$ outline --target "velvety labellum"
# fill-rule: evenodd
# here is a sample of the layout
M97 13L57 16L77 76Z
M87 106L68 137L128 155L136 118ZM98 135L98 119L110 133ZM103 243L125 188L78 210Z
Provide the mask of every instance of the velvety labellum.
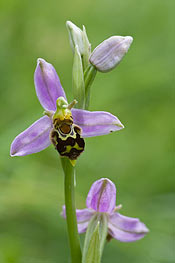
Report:
M76 160L79 156L84 150L85 144L84 140L81 136L81 131L80 127L74 124L72 118L68 119L63 119L65 120L55 119L53 123L54 127L51 132L50 135L51 140L57 150L61 156L65 156L69 158L71 160Z

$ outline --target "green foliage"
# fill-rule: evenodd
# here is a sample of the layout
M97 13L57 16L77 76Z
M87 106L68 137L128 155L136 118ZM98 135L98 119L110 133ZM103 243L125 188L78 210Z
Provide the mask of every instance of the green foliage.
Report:
M37 58L42 57L54 65L68 97L68 101L72 101L72 65L73 57L65 24L68 18L79 26L84 24L93 50L100 42L114 34L133 36L134 41L128 53L118 67L110 73L104 74L98 73L91 89L91 110L105 110L117 115L125 126L123 130L107 136L86 139L86 149L77 163L77 178L76 201L77 207L81 208L85 207L85 199L91 185L96 180L102 177L108 177L117 184L117 204L123 203L122 214L139 218L149 227L150 232L144 239L134 243L123 243L113 240L105 246L102 263L125 262L136 263L161 262L172 263L174 259L173 243L175 236L175 214L174 205L175 201L173 168L172 161L173 150L172 141L172 123L174 119L172 97L173 55L175 38L173 33L175 1L156 1L124 0L110 1L100 0L83 2L75 0L73 4L69 1L21 1L1 0L0 5L0 76L1 80L0 91L0 108L1 112L0 135L0 263L45 263L68 262L68 247L65 221L60 216L61 207L64 203L63 186L63 175L58 155L52 146L40 153L29 156L17 158L9 158L9 151L10 145L15 136L25 129L42 114L43 110L39 104L34 90L33 75Z

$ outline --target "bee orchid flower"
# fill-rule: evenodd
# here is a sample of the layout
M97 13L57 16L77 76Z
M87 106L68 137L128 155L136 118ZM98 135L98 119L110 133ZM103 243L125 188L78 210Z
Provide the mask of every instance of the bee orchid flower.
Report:
M60 81L55 69L51 64L40 58L37 62L37 66L34 74L34 78L36 93L41 105L45 111L45 115L32 124L31 126L17 136L12 143L10 153L11 156L23 156L41 151L48 147L52 142L62 157L67 156L71 160L76 160L77 158L84 149L84 138L107 134L111 132L119 130L124 127L117 117L107 112L101 111L95 111L93 112L80 109L74 109L73 107L76 103L75 99L72 103L68 104L64 90L61 85Z
M107 178L102 178L102 179L95 181L92 185L88 194L86 201L86 209L77 209L76 211L78 227L78 232L81 233L86 232L90 221L91 221L94 216L98 216L100 221L103 215L107 217L107 222L108 233L107 238L109 241L112 237L122 242L131 242L136 241L144 237L149 231L147 227L137 218L128 217L120 214L118 211L122 206L116 206L116 188L113 182ZM62 214L65 218L65 206L63 206L63 212Z

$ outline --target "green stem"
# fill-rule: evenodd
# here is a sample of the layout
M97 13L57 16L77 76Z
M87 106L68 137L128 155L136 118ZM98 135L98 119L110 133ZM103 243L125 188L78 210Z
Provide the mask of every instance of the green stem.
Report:
M90 88L95 78L97 71L95 67L93 65L89 64L89 65L84 73L85 90L85 98L86 100L85 105L85 109L88 109L90 100Z
M75 205L74 186L74 176L75 170L68 158L61 158L62 166L64 171L65 177L65 197L66 215L67 227L68 231L69 243L70 246L72 263L81 263L81 259L82 257L81 253L80 242L77 227L77 223Z

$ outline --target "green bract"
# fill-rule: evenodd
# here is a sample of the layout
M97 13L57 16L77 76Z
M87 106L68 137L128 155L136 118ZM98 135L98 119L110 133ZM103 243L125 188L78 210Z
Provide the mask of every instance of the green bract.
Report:
M74 98L78 101L77 106L76 104L77 108L85 109L84 108L85 104L85 89L84 78L83 67L81 57L78 46L77 44L75 47L74 57L72 73L72 80L73 94Z
M104 212L104 214L96 214L94 215L89 223L86 234L85 239L83 251L83 256L82 263L100 263L100 261L102 254L106 238L107 234L107 216Z

